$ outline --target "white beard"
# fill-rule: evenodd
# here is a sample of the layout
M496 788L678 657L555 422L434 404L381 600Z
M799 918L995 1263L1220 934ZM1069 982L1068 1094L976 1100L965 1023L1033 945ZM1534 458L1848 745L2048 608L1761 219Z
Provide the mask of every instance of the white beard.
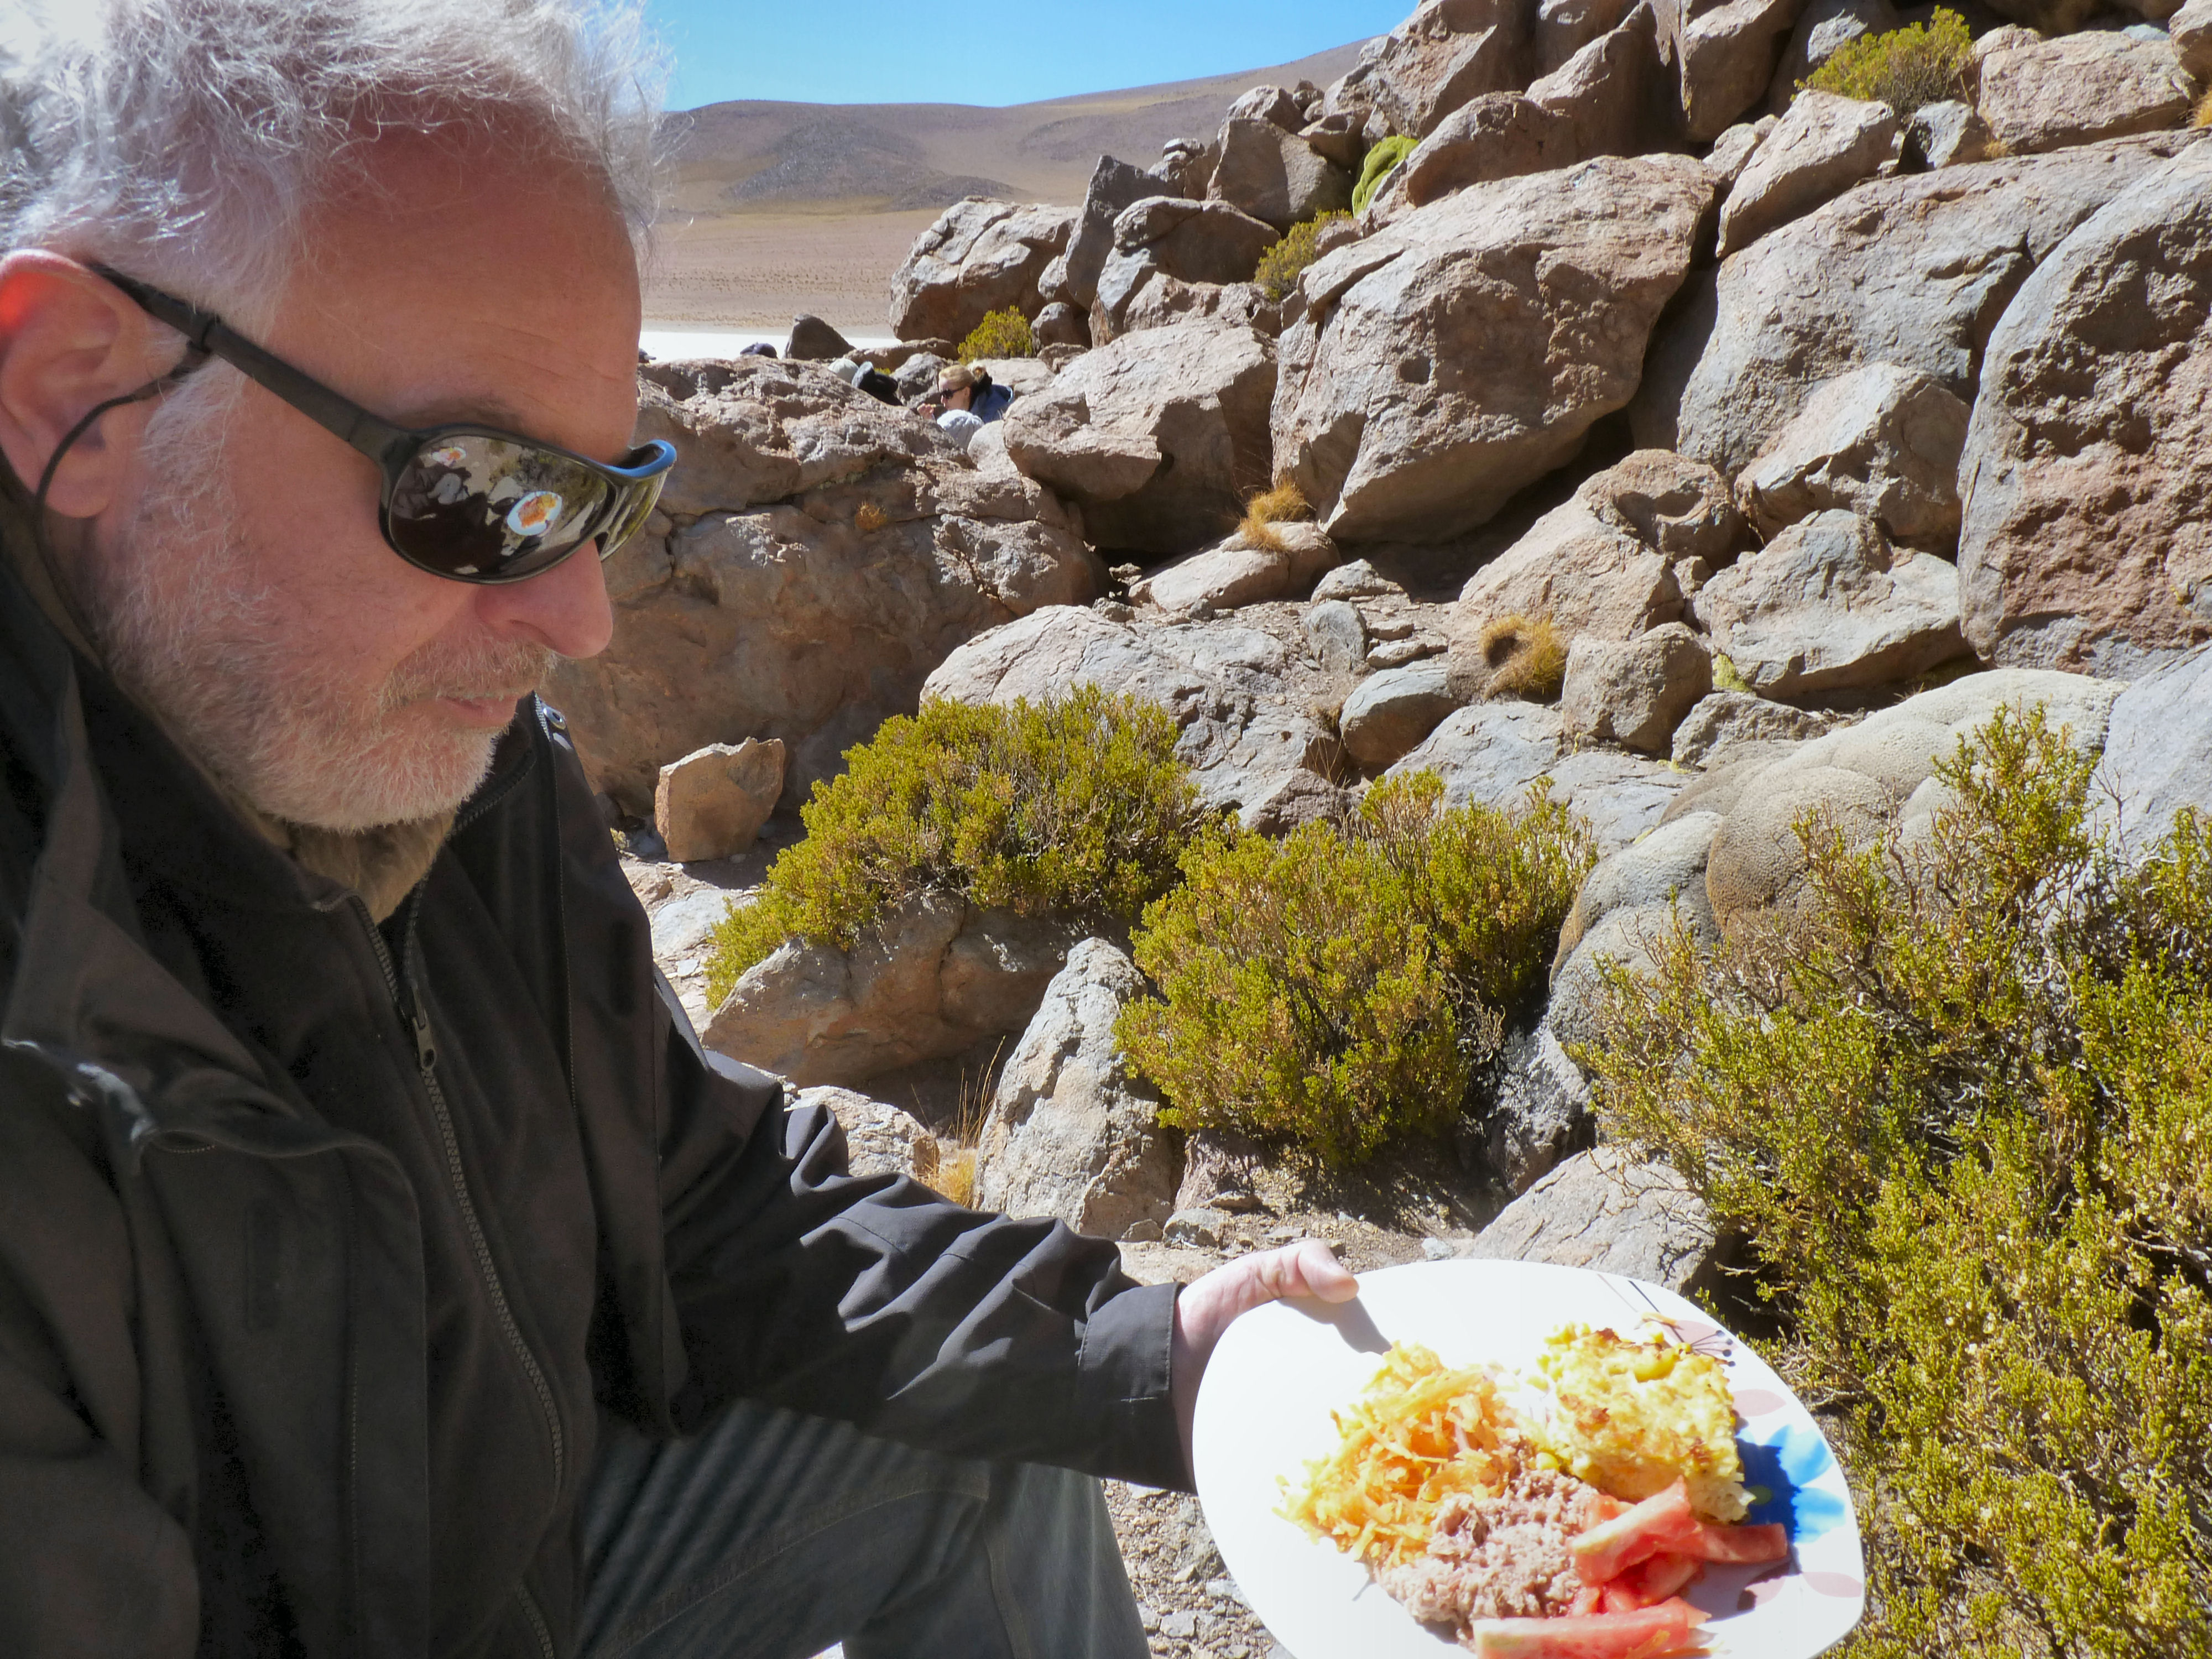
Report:
M381 685L365 690L335 673L321 641L348 626L348 617L288 615L280 592L255 577L251 551L237 533L219 434L239 385L185 385L149 422L141 453L151 484L118 550L91 564L88 611L98 648L119 683L165 722L204 766L261 812L288 823L343 832L440 817L465 800L487 775L498 734L398 718L410 706L434 697L518 697L542 680L555 654L542 646L488 639L458 647L434 641L403 660Z

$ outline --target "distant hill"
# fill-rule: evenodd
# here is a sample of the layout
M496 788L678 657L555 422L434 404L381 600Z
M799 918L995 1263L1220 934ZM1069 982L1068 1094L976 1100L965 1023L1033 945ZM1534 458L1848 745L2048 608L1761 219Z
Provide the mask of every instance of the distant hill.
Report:
M653 319L742 327L776 326L803 308L850 331L882 333L890 274L939 210L969 195L1076 204L1101 153L1146 166L1171 137L1212 136L1229 104L1252 86L1310 80L1325 86L1353 66L1361 42L1290 64L1231 75L997 108L954 104L830 105L756 100L723 102L668 116L675 175L646 308Z

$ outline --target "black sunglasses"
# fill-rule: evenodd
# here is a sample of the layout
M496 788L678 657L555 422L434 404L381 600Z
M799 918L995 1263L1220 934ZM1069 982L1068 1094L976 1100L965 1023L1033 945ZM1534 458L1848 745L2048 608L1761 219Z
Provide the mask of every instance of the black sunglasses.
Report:
M406 562L440 577L474 583L514 583L543 573L595 538L605 559L642 527L678 456L672 445L659 440L634 450L613 466L522 435L465 422L408 431L388 423L240 336L214 313L103 266L92 267L152 316L184 334L196 352L221 359L378 464L383 473L379 525L386 544Z

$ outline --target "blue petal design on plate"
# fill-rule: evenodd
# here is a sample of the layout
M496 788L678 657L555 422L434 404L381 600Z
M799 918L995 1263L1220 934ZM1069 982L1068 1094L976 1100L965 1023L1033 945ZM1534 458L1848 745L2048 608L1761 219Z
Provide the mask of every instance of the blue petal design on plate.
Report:
M1753 1504L1747 1519L1755 1523L1784 1522L1793 1543L1802 1543L1820 1537L1842 1522L1847 1509L1842 1498L1812 1486L1834 1463L1824 1439L1809 1426L1786 1422L1773 1442L1737 1441L1747 1486L1753 1491Z

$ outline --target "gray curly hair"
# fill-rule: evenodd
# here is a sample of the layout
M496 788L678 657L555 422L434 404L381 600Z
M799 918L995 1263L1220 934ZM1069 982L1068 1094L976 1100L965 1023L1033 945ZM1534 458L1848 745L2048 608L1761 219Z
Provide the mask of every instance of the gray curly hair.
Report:
M0 17L0 248L40 247L112 264L252 321L272 304L299 253L299 229L318 205L358 177L359 155L377 132L498 125L551 161L599 175L642 256L653 216L659 65L646 49L635 4L578 0L11 0Z

